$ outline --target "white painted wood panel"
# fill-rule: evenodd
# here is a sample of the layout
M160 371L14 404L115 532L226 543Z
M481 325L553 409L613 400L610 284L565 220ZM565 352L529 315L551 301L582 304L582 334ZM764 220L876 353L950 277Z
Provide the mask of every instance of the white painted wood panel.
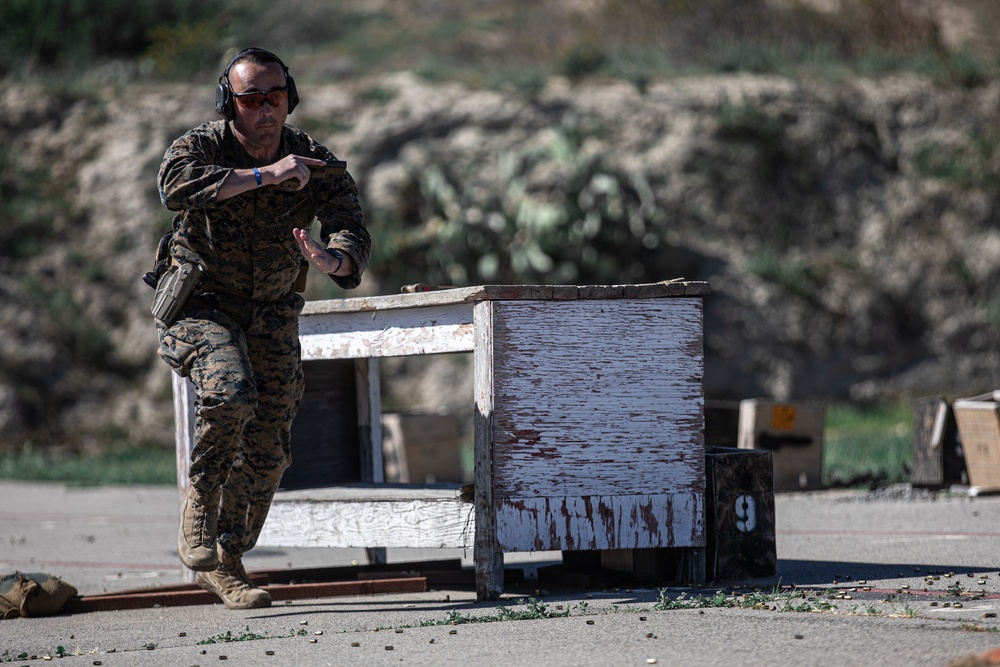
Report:
M583 550L705 546L704 494L691 492L658 495L592 496L573 498L534 498L504 499L497 502L497 537L502 551Z
M473 347L472 303L464 303L408 309L323 313L301 316L298 324L303 360L385 357L471 351Z
M190 380L171 371L175 424L175 448L177 475L180 503L182 505L190 484L189 469L194 443L193 427L195 419L195 392L194 387Z
M494 302L494 356L493 473L495 498L629 495L704 491L702 306L700 299L659 299L552 302Z
M280 492L276 495L258 541L258 546L281 547L321 547L469 548L473 545L475 532L474 505L459 501L457 488L438 488L386 486L380 489L357 484L316 490Z

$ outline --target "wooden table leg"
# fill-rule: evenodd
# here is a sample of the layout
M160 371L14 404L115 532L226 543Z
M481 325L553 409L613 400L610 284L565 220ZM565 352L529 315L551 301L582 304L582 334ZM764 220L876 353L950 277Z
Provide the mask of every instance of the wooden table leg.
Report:
M493 493L493 463L492 459L494 390L493 385L493 361L492 302L483 302L476 305L474 311L474 367L475 411L474 424L475 474L474 478L475 530L474 557L475 565L477 601L497 600L503 591L503 554L497 542L496 514Z
M379 483L384 482L384 473L382 453L381 410L379 363L377 358L355 359L355 379L360 445L361 481ZM387 551L385 547L365 547L367 565L385 564L387 560Z

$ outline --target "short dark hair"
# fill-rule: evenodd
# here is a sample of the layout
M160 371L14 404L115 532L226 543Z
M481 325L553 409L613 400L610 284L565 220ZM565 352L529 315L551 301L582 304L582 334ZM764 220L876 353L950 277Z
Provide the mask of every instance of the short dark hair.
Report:
M285 69L285 65L279 57L268 51L261 49L249 50L242 55L238 54L236 58L230 66L231 67L240 62L247 62L258 65L264 65L272 63L276 63L280 65Z
M240 62L247 62L259 65L264 65L272 63L278 63L287 74L287 67L279 57L270 51L257 47L249 47L238 52L231 58L224 71L223 76L227 78L231 68Z

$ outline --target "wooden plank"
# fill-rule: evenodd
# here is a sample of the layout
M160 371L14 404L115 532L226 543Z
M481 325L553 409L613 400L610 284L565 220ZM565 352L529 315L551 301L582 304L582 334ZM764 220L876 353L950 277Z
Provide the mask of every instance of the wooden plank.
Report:
M299 328L303 359L333 359L415 355L469 351L473 350L472 303L455 304L405 310L379 310L363 312L346 312L315 314L301 317Z
M708 294L710 290L707 282L673 279L654 283L631 285L486 285L387 295L311 301L306 303L302 315L307 316L337 313L351 313L444 306L462 303L492 300L546 300L591 299L653 298L700 295Z
M585 285L581 286L567 285L483 285L478 292L467 298L498 300L571 300L576 299L601 300L639 298L647 299L709 294L708 282L688 281L681 279L672 279L654 283L627 285Z
M682 492L704 492L701 301L692 299L581 301L539 304L534 302L495 302L495 394L493 465L494 493L497 498L630 495L654 493L667 489Z
M321 314L366 312L386 310L421 308L431 306L444 306L481 300L487 295L482 286L467 287L420 292L337 299L307 301L301 314L306 317Z
M115 611L158 607L222 604L218 596L195 587L189 587L183 590L164 591L153 590L136 593L75 597L68 600L61 611L65 613L83 613L99 611ZM420 592L427 592L427 579L423 577L395 577L384 579L261 586L271 595L273 601L321 598L328 597Z
M710 284L707 282L703 282L693 281L686 284L684 295L689 296L704 296L710 294Z
M703 493L692 491L651 495L614 495L571 497L541 497L503 498L497 500L497 537L500 547L505 551L626 549L703 546L705 542L705 521Z
M652 298L667 296L684 296L687 284L681 280L667 281L659 283L635 285L624 285L623 298L629 299Z
M258 541L259 546L282 547L358 547L467 548L473 544L474 525L473 506L459 499L459 485L408 486L402 485L367 485L360 484L278 493L273 500L267 520Z
M493 444L495 396L494 388L494 302L476 304L475 311L474 396L475 405L474 422L474 466L475 470L474 493L475 518L476 522L474 555L476 574L477 600L496 600L502 594L504 581L503 554L498 545L497 538L496 516L494 510L494 479Z
M621 285L589 285L587 286L580 286L578 292L580 299L598 300L621 299L625 297L625 286Z
M317 488L283 491L278 491L274 497L274 502L363 503L384 501L391 502L414 499L424 501L437 501L448 502L461 500L463 485L454 483L417 484L371 483L358 482ZM471 502L464 502L466 506L471 506Z
M483 287L483 293L484 297L494 300L521 300L525 299L542 300L552 300L553 286L549 285L492 285Z
M397 578L401 576L417 576L431 579L439 573L451 571L461 571L463 567L461 558L446 558L446 559L411 561L400 561L389 564L330 566L299 568L259 569L248 572L252 579L263 578L266 584L288 584L360 579Z
M551 298L554 300L574 300L578 298L579 291L577 286L571 285L561 285L557 286L553 286L552 294Z

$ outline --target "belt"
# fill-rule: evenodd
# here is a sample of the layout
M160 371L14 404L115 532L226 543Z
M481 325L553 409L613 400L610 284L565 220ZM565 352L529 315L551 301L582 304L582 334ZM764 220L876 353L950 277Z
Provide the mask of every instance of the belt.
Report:
M193 294L189 299L185 310L206 309L217 310L229 317L245 330L249 328L253 317L253 305L251 301L230 295L225 295L209 292Z

